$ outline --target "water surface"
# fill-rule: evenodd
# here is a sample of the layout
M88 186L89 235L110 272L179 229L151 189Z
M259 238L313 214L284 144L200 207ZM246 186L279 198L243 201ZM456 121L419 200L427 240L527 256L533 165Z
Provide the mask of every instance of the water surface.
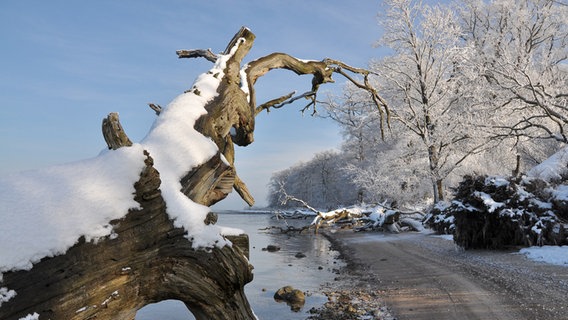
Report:
M284 228L288 225L298 226L308 224L311 220L276 220L269 214L258 214L229 212L219 214L218 224L242 229L249 235L250 243L250 261L254 268L253 272L254 276L253 281L245 286L245 292L256 315L261 319L287 320L304 319L310 314L306 313L313 307L319 307L327 301L326 297L320 293L321 285L327 282L332 282L336 275L334 270L338 269L343 265L336 258L336 252L330 250L330 243L322 235L314 235L313 231L300 234L284 234L274 231L264 231L260 229L270 226L279 226ZM170 300L147 306L137 313L136 320L188 320L194 318L184 305L179 301ZM294 312L284 303L278 303L274 301L273 296L277 289L288 285L306 292L306 305L298 312ZM280 250L276 252L261 250L270 244L280 246ZM295 256L299 253L303 253L306 257L300 259Z

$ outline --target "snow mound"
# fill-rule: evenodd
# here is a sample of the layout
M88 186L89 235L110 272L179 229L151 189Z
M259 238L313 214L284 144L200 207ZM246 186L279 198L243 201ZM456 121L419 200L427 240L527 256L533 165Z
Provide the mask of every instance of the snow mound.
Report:
M467 249L476 248L492 248L496 249L514 245L520 245L524 246L562 244L568 243L568 232L565 223L567 203L562 199L568 199L566 186L547 182L541 179L524 177L520 179L513 178L507 180L500 177L472 176L466 176L456 190L455 197L450 206L440 211L433 211L427 222L436 232L445 232L454 233L454 239L457 244Z

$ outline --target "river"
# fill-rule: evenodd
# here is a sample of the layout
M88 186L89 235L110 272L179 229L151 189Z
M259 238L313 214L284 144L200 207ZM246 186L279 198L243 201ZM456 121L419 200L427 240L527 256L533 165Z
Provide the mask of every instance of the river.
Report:
M286 221L273 219L271 214L232 212L219 213L218 224L242 229L249 235L250 243L250 261L253 266L254 280L245 286L245 292L254 311L259 319L287 320L306 319L309 315L308 311L312 308L321 306L328 300L320 291L321 285L333 281L336 276L336 271L342 267L343 263L337 259L337 252L330 250L330 244L322 235L315 235L311 232L304 232L300 234L289 235L261 230L269 226L276 226L285 227L287 223L291 225L305 225L311 220L290 220ZM182 302L173 300L169 300L149 305L139 310L136 316L136 320L189 320L194 318ZM277 303L273 298L274 292L286 284L306 292L306 302L303 308L295 313L284 303ZM270 244L279 246L281 250L273 252L261 250ZM300 252L306 256L300 259L295 256Z

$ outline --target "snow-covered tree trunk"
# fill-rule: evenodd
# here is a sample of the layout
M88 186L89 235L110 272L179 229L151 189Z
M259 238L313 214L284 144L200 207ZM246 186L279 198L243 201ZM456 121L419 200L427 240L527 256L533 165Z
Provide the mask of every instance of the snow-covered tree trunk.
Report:
M184 228L176 228L166 213L166 205L160 190L160 174L153 168L152 159L148 157L144 169L136 186L135 200L140 203L141 209L131 211L121 220L112 222L117 238L109 237L96 243L88 242L83 238L63 255L43 259L31 269L5 273L2 285L15 292L16 296L0 305L0 319L9 320L22 318L28 315L38 314L40 319L134 319L137 310L148 304L168 299L175 299L184 302L197 319L250 319L254 317L243 290L244 285L252 280L252 268L245 256L248 246L247 235L230 238L243 246L215 248L209 252L192 248L192 243L185 236Z
M103 121L103 134L110 150L80 167L88 169L110 158L124 164L124 170L141 169L137 180L133 179L134 191L121 198L131 208L113 215L112 219L102 221L97 232L88 231L66 232L63 236L72 238L62 244L50 234L46 236L48 241L33 243L42 248L36 252L20 254L9 250L10 243L21 245L16 238L30 235L0 236L0 268L0 319L94 319L133 320L137 310L148 304L168 299L183 301L197 319L255 319L244 293L244 285L252 280L252 267L247 260L248 238L234 229L215 226L217 216L209 211L209 206L225 198L233 187L250 206L255 202L243 182L239 179L234 166L234 144L245 146L253 142L255 116L264 110L291 102L299 98L288 94L257 106L254 85L257 79L275 68L287 69L299 74L313 74L311 90L299 96L311 99L307 107L315 105L317 90L321 84L332 81L333 72L345 75L349 72L363 76L366 82L357 84L370 93L379 108L385 107L377 93L367 82L368 71L351 67L335 60L312 61L300 60L282 53L274 53L241 66L242 60L248 53L256 36L248 28L242 28L232 39L225 50L219 56L208 50L178 50L178 57L202 57L214 63L214 68L198 77L192 88L176 98L166 107L151 105L159 116L143 142L133 144L124 132L115 113ZM67 190L79 189L77 196L96 208L89 216L110 216L102 208L110 195L92 203L98 197L88 192L111 187L104 172L95 172L83 181L77 181L71 176ZM17 214L33 217L33 213L19 210L25 205L13 207L0 202L2 211L17 224ZM83 214L58 205L57 217L72 221L71 216ZM63 166L49 172L66 172ZM39 205L38 210L47 215L51 214ZM93 188L96 183L102 183L101 189ZM38 229L51 227L39 225ZM347 79L357 82L352 76Z

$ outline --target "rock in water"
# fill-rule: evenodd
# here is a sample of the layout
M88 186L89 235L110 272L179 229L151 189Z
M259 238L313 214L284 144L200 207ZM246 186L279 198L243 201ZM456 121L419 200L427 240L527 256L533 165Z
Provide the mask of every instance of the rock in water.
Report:
M273 245L268 245L267 247L262 250L264 250L270 252L275 252L280 250L281 248L279 246Z
M303 292L290 286L286 286L277 290L274 296L275 301L280 302L286 302L288 306L290 306L292 311L298 312L305 304L305 296Z

